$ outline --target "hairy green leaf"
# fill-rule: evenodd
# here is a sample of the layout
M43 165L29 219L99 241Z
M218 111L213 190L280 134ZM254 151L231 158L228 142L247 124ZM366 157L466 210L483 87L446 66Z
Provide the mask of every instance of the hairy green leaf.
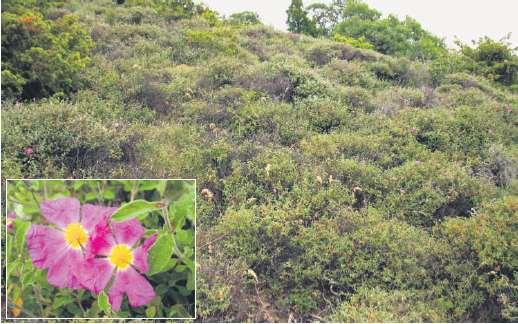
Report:
M122 206L112 215L112 219L116 221L121 221L132 218L137 217L141 219L145 218L150 212L160 209L165 205L161 202L150 202L143 200L135 200Z
M162 232L164 233L159 234L158 238L149 252L149 262L150 266L149 275L152 275L166 270L173 252L174 243L174 239L170 233Z

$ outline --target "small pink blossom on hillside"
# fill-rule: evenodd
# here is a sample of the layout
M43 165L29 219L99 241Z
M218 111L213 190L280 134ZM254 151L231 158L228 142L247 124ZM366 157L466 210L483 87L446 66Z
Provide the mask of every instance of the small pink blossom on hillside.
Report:
M32 147L26 147L25 149L24 147L24 151L23 149L25 155L29 156L29 157L33 155L34 151Z
M85 255L84 249L97 224L102 221L107 221L117 208L97 206L88 204L81 206L79 200L72 198L62 198L55 200L42 202L40 206L43 217L55 227L40 225L32 225L27 233L27 242L29 254L35 267L42 269L48 269L48 282L56 287L78 289L83 287L78 280L78 266L84 261Z
M8 232L12 233L14 229L14 225L13 222L16 218L16 213L12 212L10 212L7 214L7 218L6 223Z
M110 303L114 311L119 311L125 293L128 297L129 305L136 307L148 304L155 296L154 289L143 275L149 270L148 261L148 252L156 239L156 234L149 237L139 246L135 247L136 243L141 239L144 233L144 229L138 220L133 219L121 222L103 222L98 224L88 245L89 256L83 264L80 279L81 283L88 289L97 294L105 288L114 274L114 281L108 293Z

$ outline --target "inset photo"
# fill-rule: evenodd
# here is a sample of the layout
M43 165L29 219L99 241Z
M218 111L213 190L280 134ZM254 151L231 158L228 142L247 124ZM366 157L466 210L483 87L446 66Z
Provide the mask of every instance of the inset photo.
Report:
M6 180L6 209L7 217L5 255L6 319L85 319L116 318L195 319L195 244L196 180L104 180Z

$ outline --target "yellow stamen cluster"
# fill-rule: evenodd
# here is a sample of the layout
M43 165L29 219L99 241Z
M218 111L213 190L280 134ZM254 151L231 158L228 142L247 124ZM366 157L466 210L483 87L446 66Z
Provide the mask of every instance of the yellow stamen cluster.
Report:
M133 260L133 253L131 249L128 245L124 244L119 244L114 246L111 250L108 258L111 264L113 264L119 270L123 270L127 268L131 264Z
M88 239L88 234L80 223L71 223L65 228L64 233L65 240L69 246L75 249L79 249L87 243Z

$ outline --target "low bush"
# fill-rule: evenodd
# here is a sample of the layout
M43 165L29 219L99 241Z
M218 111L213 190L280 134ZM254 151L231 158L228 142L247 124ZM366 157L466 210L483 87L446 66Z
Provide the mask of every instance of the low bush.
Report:
M350 300L339 305L334 314L330 317L331 321L342 322L384 322L388 321L401 322L434 322L443 320L449 317L448 312L448 308L441 309L440 304L441 300L429 300L427 291L411 290L385 290L376 288L362 288L353 295Z
M2 11L2 58L3 62L2 71L4 99L29 99L46 97L56 94L64 96L76 91L81 87L81 79L80 74L90 62L90 52L93 47L93 42L84 28L80 25L76 16L66 15L54 20L45 19L39 11L25 10L18 13Z
M502 139L507 134L511 131L501 119L503 117L488 111L469 109L471 108L463 106L453 110L437 110L430 112L422 111L418 113L414 113L409 124L413 126L416 140L427 147L430 151L441 151L453 156L463 159L475 155L483 159L487 157L488 150L491 142L495 142ZM502 127L497 129L493 126L499 123Z
M425 92L420 89L410 88L394 87L389 89L380 91L376 93L376 97L373 101L373 105L377 111L388 116L395 116L402 110L409 108L424 108L427 104L427 100Z
M492 191L488 185L471 178L461 166L452 163L444 162L444 158L439 155L434 158L426 161L410 161L399 167L391 169L385 176L385 186L387 193L384 198L379 204L379 208L384 209L388 217L392 217L406 221L412 225L430 227L448 217L469 217L473 211L487 194Z
M104 170L110 169L115 173L127 163L132 163L132 150L133 142L139 138L135 126L144 121L145 115L140 115L134 111L134 107L124 108L115 102L107 102L90 96L81 98L75 102L69 102L54 100L31 104L27 106L11 105L4 107L4 121L9 120L9 128L4 123L3 143L10 149L5 152L7 159L6 165L17 165L17 170L9 170L13 177L37 178L45 174L54 177L66 177L73 176L80 177L97 175Z
M296 109L300 111L299 113L309 118L310 127L315 131L321 133L329 133L338 128L346 126L350 117L347 106L343 103L330 99L322 99L315 97L310 97L298 103Z
M201 77L199 81L198 86L203 88L216 89L222 87L226 85L232 85L238 79L240 74L244 71L245 65L242 61L238 61L232 58L228 58L224 56L222 57L217 57L207 63L207 71Z
M276 200L289 194L299 176L296 164L288 149L277 151L266 150L255 156L253 160L243 161L233 161L230 175L224 179L225 189L224 195L228 203L237 206L246 204L250 199L258 203Z
M356 61L332 60L330 63L323 67L321 74L333 79L346 86L358 86L367 89L372 89L381 87L382 84L368 68L366 64Z
M470 219L451 219L440 226L440 232L453 248L454 254L453 264L447 269L452 277L457 277L459 281L459 286L463 286L464 301L460 303L459 309L464 308L468 313L479 312L478 317L488 321L494 321L498 319L514 320L517 316L516 309L517 279L512 269L516 268L516 250L510 247L516 244L516 238L513 232L518 225L518 201L516 196L506 196L489 203L485 204L476 210L475 214ZM473 301L473 292L477 292L490 302L482 303ZM460 265L472 263L472 269Z
M400 131L393 130L390 132L381 132L377 134L367 134L348 132L335 133L327 135L318 135L306 138L300 144L302 152L309 157L318 161L327 160L333 161L341 157L351 158L360 161L371 163L381 168L386 169L395 167L400 165L407 161L412 161L416 159L425 159L429 154L422 146L412 139L411 134Z
M379 79L397 85L419 87L427 85L431 83L431 76L425 65L413 62L405 58L400 58L384 57L383 59L370 64L370 68L377 77Z

